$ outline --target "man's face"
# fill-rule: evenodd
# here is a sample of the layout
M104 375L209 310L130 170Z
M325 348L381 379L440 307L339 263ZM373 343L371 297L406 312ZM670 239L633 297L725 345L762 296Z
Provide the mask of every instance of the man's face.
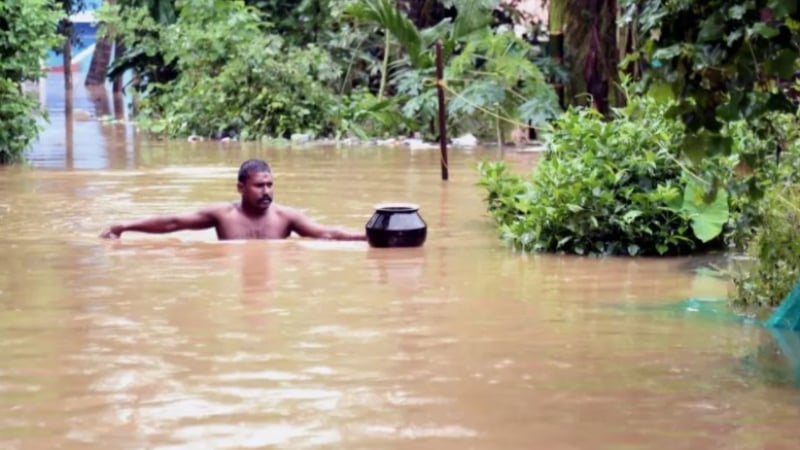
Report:
M237 184L238 190L242 197L242 203L254 209L266 211L272 203L273 195L273 180L271 174L267 172L250 172L245 182Z

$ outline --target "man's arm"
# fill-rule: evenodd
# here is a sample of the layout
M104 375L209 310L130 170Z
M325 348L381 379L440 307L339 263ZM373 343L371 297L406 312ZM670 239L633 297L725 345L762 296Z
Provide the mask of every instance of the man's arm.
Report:
M210 228L216 226L217 222L217 216L215 213L215 209L209 208L192 213L179 215L169 215L152 217L137 221L120 224L114 224L102 232L100 236L109 239L118 239L124 232L133 231L148 233L168 233L183 230L197 230Z
M287 208L286 213L290 223L290 231L295 231L299 236L318 239L352 241L362 241L367 239L365 232L354 232L336 228L321 225L313 221L298 210Z

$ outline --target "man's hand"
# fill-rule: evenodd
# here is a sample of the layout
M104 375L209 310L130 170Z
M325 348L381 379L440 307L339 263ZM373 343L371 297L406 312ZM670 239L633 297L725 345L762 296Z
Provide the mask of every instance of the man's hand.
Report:
M112 226L104 230L100 235L100 237L106 239L119 239L122 233L119 226Z

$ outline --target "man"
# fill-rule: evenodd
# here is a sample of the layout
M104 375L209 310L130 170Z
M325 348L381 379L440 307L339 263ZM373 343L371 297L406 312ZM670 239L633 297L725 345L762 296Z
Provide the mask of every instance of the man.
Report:
M261 160L248 160L241 165L238 176L237 190L241 195L241 202L212 206L190 214L159 216L128 223L112 225L101 234L102 238L117 239L125 232L132 231L151 233L166 233L184 230L195 230L215 228L219 240L240 239L287 239L293 232L303 237L333 240L366 240L366 233L351 232L325 226L315 223L298 210L273 202L273 180L271 170L268 164Z

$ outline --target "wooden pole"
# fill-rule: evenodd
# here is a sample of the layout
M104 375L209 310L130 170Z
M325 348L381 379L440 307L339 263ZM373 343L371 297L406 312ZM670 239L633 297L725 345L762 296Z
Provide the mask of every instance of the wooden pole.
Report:
M449 179L447 151L446 107L445 102L445 96L443 84L443 72L442 49L441 42L436 42L436 74L438 97L439 134L440 139L441 161L441 178L445 181Z
M73 107L72 100L73 87L72 74L72 45L71 41L72 33L72 24L69 19L65 19L64 32L66 39L63 49L63 67L65 91L65 112L68 116L71 115Z

